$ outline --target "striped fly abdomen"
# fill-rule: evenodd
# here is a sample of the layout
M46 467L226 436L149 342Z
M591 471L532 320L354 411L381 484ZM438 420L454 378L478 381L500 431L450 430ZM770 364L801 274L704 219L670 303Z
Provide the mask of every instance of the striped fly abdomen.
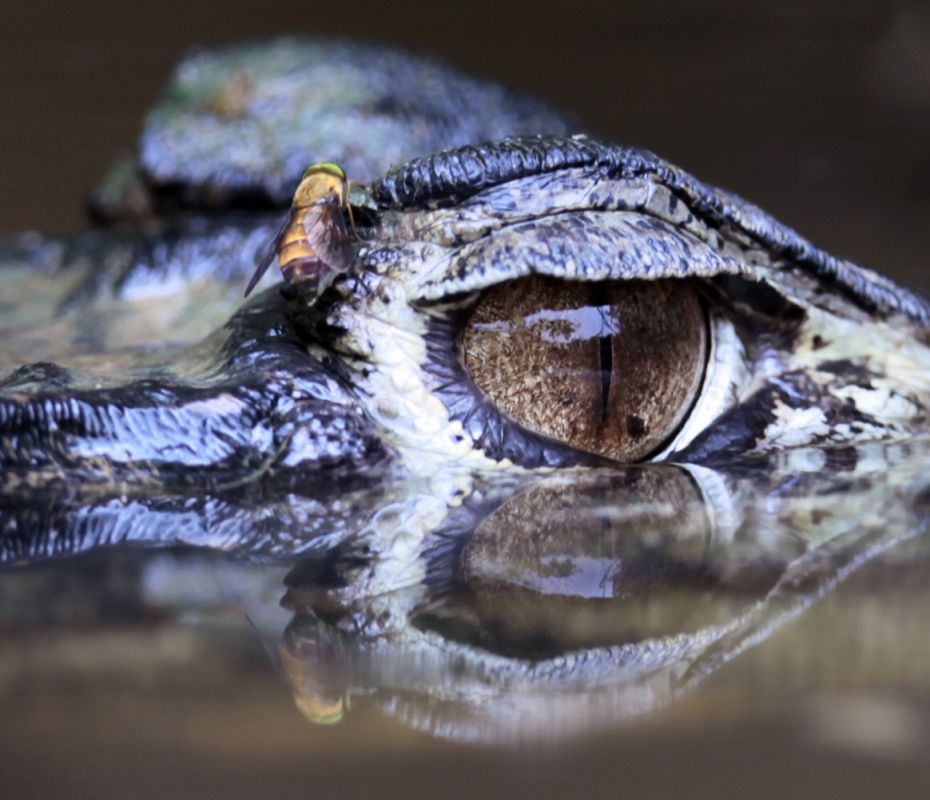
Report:
M271 247L250 281L245 294L249 294L272 262L276 260L284 278L290 285L305 284L310 289L321 290L335 274L346 271L352 261L352 250L343 210L348 210L348 182L342 169L332 163L320 163L307 168L295 193L289 214Z
M351 248L341 209L333 199L328 202L319 202L306 208L292 210L288 224L275 249L279 267L285 280L291 284L321 280L326 273L344 271L351 259Z

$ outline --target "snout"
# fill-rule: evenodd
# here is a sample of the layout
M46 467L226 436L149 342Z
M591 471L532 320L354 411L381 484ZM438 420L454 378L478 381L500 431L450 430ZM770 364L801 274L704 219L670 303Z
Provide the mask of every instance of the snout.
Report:
M310 355L286 321L275 290L235 313L204 359L204 345L178 355L178 363L164 363L126 374L124 382L109 380L107 388L96 388L87 374L76 374L64 365L41 363L24 365L0 381L0 472L8 476L19 474L30 485L64 482L216 488L253 481L270 472L299 479L365 471L390 459L388 451L360 404L320 360Z

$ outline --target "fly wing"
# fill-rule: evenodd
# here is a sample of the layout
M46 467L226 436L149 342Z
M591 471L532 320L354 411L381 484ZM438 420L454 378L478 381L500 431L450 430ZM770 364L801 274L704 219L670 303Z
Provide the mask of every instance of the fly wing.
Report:
M285 217L274 237L270 240L262 258L247 285L244 295L247 298L251 292L267 271L270 266L276 259L280 241L288 229L294 221L297 210L292 208Z
M303 218L304 231L308 242L321 262L332 272L343 272L347 270L352 260L352 248L347 227L341 206L336 198L332 197L311 207Z

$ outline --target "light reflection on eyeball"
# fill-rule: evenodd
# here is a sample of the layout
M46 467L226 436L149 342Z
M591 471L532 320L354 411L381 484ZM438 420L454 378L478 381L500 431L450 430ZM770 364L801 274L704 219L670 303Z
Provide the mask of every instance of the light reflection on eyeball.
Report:
M463 343L465 365L473 381L498 409L523 427L575 448L623 462L638 461L655 453L672 438L694 405L708 361L708 318L702 301L693 285L684 280L571 282L541 277L530 277L494 286L482 295L465 327Z

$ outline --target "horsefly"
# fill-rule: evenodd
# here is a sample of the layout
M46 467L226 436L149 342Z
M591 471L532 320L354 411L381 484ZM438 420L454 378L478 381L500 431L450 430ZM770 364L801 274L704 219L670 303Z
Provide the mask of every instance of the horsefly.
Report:
M343 169L333 162L321 162L310 165L304 172L293 197L291 208L285 221L246 287L245 296L249 295L275 259L286 282L292 285L305 284L317 293L323 290L336 275L347 270L352 260L352 249L343 211L347 213L354 231L354 225L348 200L349 182Z

